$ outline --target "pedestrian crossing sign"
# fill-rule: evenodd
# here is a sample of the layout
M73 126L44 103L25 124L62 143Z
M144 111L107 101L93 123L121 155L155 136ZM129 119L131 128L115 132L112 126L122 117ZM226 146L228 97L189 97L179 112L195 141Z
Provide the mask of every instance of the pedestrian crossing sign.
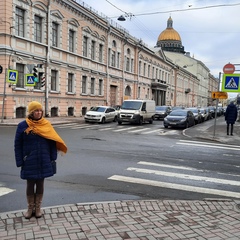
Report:
M35 86L35 83L33 74L25 74L25 85L28 86Z
M240 92L240 74L225 74L223 75L222 84L222 91L225 92Z
M13 84L16 84L18 79L18 71L16 70L12 70L8 69L7 72L7 77L6 81Z

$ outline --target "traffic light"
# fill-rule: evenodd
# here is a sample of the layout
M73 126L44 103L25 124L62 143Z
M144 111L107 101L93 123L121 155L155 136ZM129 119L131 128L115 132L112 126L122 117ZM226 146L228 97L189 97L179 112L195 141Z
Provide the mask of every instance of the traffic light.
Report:
M38 74L38 70L37 66L34 66L33 70L34 82L38 82L39 81L38 78L39 77Z

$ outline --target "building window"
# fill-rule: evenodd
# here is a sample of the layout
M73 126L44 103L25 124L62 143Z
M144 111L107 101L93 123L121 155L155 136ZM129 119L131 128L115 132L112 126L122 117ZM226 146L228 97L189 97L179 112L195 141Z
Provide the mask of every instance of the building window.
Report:
M57 91L57 71L55 70L51 70L51 89L49 90L56 91Z
M99 79L99 95L103 95L103 80L101 79Z
M128 56L126 59L126 71L130 71L130 60Z
M85 94L87 93L87 77L86 76L82 76L82 93Z
M138 98L140 98L140 95L141 89L142 88L138 87Z
M74 74L70 73L68 73L68 91L69 93L73 93L73 88Z
M116 66L116 56L115 51L110 51L112 52L111 55L111 66L114 67Z
M16 85L16 87L23 88L24 88L24 64L21 64L17 63L16 65L16 69L18 72L18 79Z
M91 78L91 95L94 95L95 91L95 78Z
M95 54L96 48L95 50L96 44L96 42L95 41L91 41L91 59L94 60L95 60Z
M17 36L24 37L24 17L25 11L17 7L16 8L16 15L15 17L16 21L15 28L15 32Z
M120 68L120 53L118 51L117 58L117 68Z
M59 25L57 23L53 22L52 25L52 46L58 47L58 31Z
M42 18L36 15L34 17L34 40L38 42L42 42Z
M69 50L70 52L74 52L74 47L75 43L74 45L75 40L74 42L75 36L75 32L74 31L70 29L69 32Z
M142 65L140 60L139 62L139 69L138 72L140 76L141 74L141 67Z
M99 44L99 62L103 62L103 45L101 44Z
M146 63L144 63L143 70L143 76L146 76Z
M150 76L150 65L148 65L148 74L147 72L149 78Z
M84 57L88 57L88 37L84 36L83 39L83 55Z

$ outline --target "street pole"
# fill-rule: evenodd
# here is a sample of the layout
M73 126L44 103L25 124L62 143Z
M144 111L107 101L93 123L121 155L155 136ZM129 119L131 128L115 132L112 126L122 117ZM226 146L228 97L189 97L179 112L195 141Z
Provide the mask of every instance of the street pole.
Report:
M2 123L3 123L4 115L5 105L6 91L6 86L7 72L8 69L6 67L5 72L4 85L3 94L2 107L1 122Z
M215 114L214 125L213 138L215 137L216 128L216 124L217 112L218 108L219 98L217 98L216 105ZM218 91L220 91L221 79L221 72L219 72L219 82Z

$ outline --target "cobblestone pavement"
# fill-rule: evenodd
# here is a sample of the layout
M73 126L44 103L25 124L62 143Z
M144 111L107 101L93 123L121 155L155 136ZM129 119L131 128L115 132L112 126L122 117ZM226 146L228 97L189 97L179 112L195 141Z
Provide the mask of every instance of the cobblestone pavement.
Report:
M240 239L240 200L226 199L207 199L199 201L157 200L124 201L77 204L58 206L43 209L44 214L42 218L37 219L33 216L30 220L26 220L23 215L24 211L9 212L0 214L0 240L23 240L32 239L51 240L55 239L59 240L78 239L101 240L105 239L116 240L127 239L138 240L151 240L155 239L162 240L189 239L204 240L236 240ZM196 139L204 139L232 144L239 145L240 123L235 123L234 136L225 136L226 126L223 118L219 118L215 127L216 133L213 137L213 123L206 123L184 131L184 135ZM83 118L73 119L56 118L50 120L53 124L56 123L72 121L83 121ZM6 121L1 125L15 125L21 120Z
M45 208L43 217L38 219L33 217L29 220L24 219L22 211L7 213L2 213L0 219L0 239L3 240L17 239L21 240L30 239L42 239L47 240L56 239L61 240L72 239L87 239L92 240L109 239L113 240L130 239L134 239L151 240L155 239L164 240L183 239L214 240L220 239L235 240L240 239L240 201L226 200L217 200L195 201L148 200L95 203L69 205L49 208Z

